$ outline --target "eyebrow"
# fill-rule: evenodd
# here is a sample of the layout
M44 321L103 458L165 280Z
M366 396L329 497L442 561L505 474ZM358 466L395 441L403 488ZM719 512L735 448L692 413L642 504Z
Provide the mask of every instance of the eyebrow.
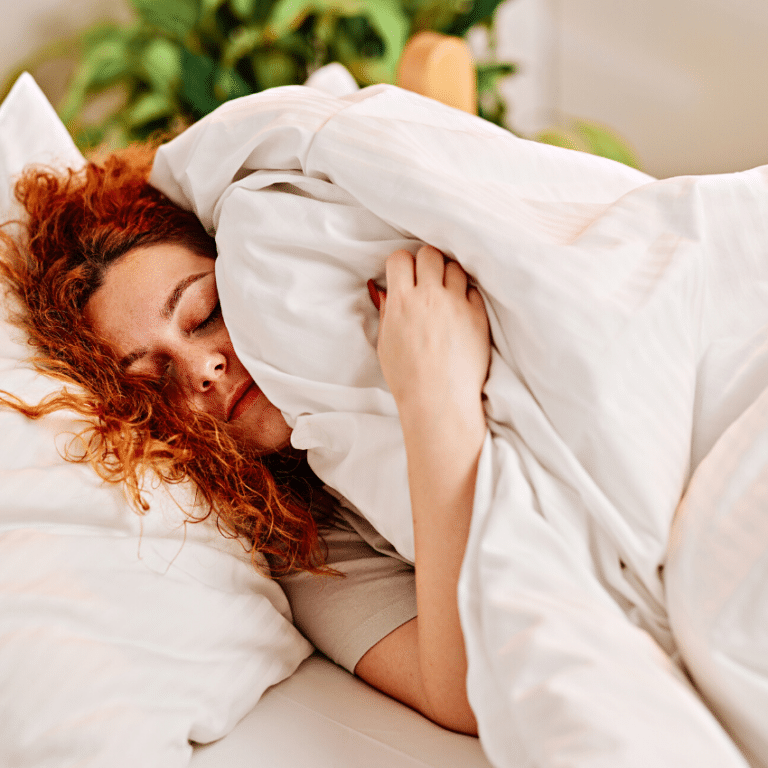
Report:
M190 275L179 281L168 297L160 312L161 316L167 319L172 317L179 302L185 290L191 285L200 279L212 273L211 270ZM146 348L142 348L125 355L119 362L121 369L126 369L135 362L145 356L150 351Z

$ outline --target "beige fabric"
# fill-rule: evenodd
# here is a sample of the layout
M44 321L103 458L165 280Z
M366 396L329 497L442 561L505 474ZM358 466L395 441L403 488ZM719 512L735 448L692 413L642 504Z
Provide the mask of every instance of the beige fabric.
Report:
M289 574L279 580L290 601L295 625L321 651L338 664L351 672L365 652L395 629L417 615L413 567L399 556L388 542L347 502L339 497L339 522L323 537L328 547L328 564L345 574L344 578L334 576L314 575L305 572Z

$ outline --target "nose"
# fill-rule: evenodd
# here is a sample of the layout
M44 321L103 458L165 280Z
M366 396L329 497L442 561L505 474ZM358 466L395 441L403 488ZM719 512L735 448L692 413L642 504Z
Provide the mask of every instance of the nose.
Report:
M217 350L197 350L189 354L184 378L188 388L193 394L205 394L215 388L215 383L224 376L227 370L227 360L224 354Z

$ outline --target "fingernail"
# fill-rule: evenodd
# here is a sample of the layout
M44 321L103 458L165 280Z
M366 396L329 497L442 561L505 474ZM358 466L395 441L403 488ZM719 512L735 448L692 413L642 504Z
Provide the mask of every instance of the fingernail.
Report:
M376 309L379 310L380 308L380 299L378 291L373 280L371 279L367 281L367 285L371 299Z

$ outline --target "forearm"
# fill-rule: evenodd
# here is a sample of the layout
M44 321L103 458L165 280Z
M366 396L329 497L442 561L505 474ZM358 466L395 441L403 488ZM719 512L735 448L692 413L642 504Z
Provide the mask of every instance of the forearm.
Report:
M467 664L458 611L457 588L470 525L477 467L486 429L482 405L479 398L474 409L452 408L443 402L414 403L401 411L408 462L410 492L413 512L416 555L416 585L418 609L418 660L428 714L445 726L467 733L476 733L476 723L468 703L465 684Z
M477 467L486 431L482 392L490 361L490 330L480 291L470 285L463 269L431 246L421 246L415 257L406 251L395 251L387 260L387 294L369 283L373 301L379 307L381 320L377 349L383 372L398 408L405 443L415 536L417 618L374 647L359 663L360 673L446 727L467 733L476 733L476 723L466 696L467 661L459 618L457 588L471 521ZM406 648L407 667L394 672L392 680L382 682L381 670L392 671L386 663Z

